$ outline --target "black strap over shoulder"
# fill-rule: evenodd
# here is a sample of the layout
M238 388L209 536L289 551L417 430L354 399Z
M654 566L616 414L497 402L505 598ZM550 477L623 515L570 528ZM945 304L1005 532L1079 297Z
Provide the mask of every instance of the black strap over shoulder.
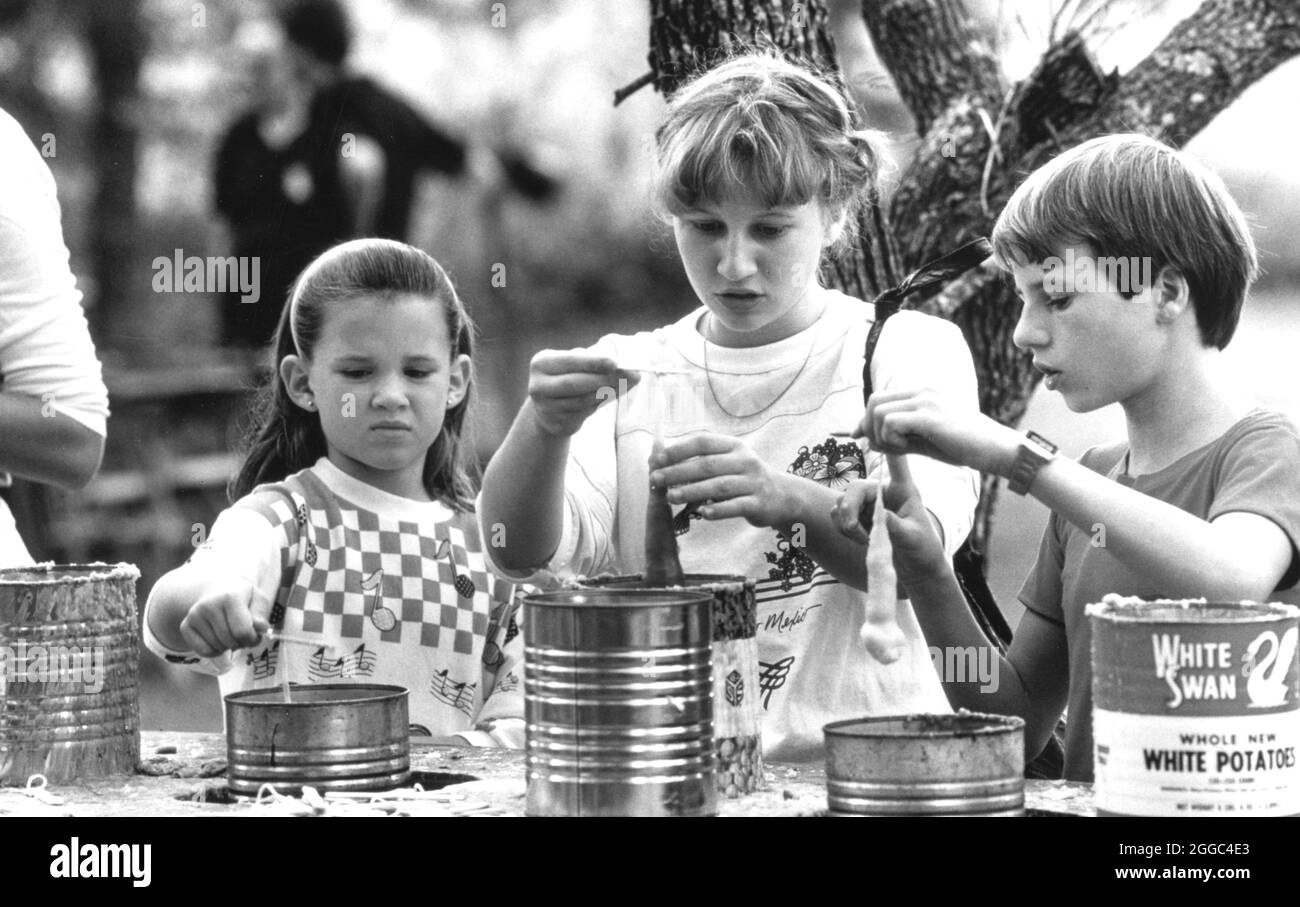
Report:
M896 286L884 291L873 300L875 311L875 320L869 332L865 348L863 372L864 403L874 390L870 372L871 361L883 327L888 318L904 307L907 297L942 283L946 283L981 263L992 254L992 249L987 239L981 237L923 265L909 274Z

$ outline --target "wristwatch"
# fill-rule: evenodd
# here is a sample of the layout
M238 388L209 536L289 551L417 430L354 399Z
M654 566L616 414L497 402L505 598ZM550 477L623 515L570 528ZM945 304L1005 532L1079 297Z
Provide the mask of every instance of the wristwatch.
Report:
M1015 493L1023 495L1028 492L1039 470L1054 458L1058 450L1058 446L1033 431L1029 431L1019 445L1008 483L1008 488Z

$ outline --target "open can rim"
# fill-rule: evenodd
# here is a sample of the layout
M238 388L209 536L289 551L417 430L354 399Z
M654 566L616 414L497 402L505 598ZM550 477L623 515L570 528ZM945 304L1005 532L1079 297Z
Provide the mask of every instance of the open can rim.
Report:
M927 739L958 736L971 737L1002 735L1023 731L1025 722L1016 716L960 711L953 713L919 713L864 717L839 720L823 725L823 732L828 741L834 739L854 740L867 738L900 739ZM892 723L900 729L891 733L886 728ZM916 729L902 730L909 723L916 723Z
M249 708L270 708L352 705L390 701L409 696L409 688L393 684L371 684L351 683L347 684L310 684L291 687L292 701L285 703L280 686L231 692L223 697L224 703ZM364 695L353 698L340 698L336 699L314 698L318 693L325 692L337 693L345 690L361 691Z
M1286 603L1245 601L1210 601L1203 599L1143 599L1128 597L1107 597L1102 601L1088 604L1084 611L1089 618L1117 623L1186 623L1192 621L1199 625L1263 623L1284 619L1300 618L1300 607Z
M134 564L123 562L114 563L96 562L80 564L69 564L45 562L38 564L0 568L0 586L29 586L72 582L77 583L126 579L139 580L141 573Z
M625 609L674 607L710 603L713 597L709 592L683 587L668 587L644 589L606 589L582 587L584 588L544 592L525 595L523 599L524 607L565 608L594 608Z

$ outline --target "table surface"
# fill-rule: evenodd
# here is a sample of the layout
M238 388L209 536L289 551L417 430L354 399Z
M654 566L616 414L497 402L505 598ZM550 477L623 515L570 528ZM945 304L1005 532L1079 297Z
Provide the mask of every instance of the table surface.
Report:
M0 815L58 815L116 817L164 816L255 815L259 812L250 800L227 802L224 773L227 741L222 734L154 731L142 733L141 766L154 774L136 774L52 785L49 789L65 801L60 804L45 804L23 794L20 788L0 788ZM423 780L436 783L448 780L437 775L474 776L475 780L444 787L490 805L495 814L524 815L524 754L517 750L445 746L413 741L411 747L411 771L432 776ZM827 807L824 769L818 765L767 764L768 789L732 800L719 798L720 816L824 816ZM1026 782L1026 806L1028 815L1094 816L1090 785L1030 780Z

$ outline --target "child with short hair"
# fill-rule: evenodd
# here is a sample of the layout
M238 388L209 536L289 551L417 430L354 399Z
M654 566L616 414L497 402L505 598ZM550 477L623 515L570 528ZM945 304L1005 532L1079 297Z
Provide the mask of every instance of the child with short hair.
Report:
M445 271L425 252L398 242L368 238L338 245L315 259L297 279L276 331L272 382L264 392L246 459L231 488L237 502L219 516L208 537L187 563L158 580L146 605L144 635L147 646L162 657L219 676L223 694L276 684L359 680L408 686L412 733L484 745L523 746L522 651L515 587L489 572L471 506L476 488L470 412L473 397L472 324Z
M861 414L865 342L873 320L872 306L821 285L818 275L824 253L847 237L876 173L876 153L837 88L798 65L751 54L725 63L679 89L657 134L656 200L670 224L698 306L674 323L646 334L605 336L591 349L540 352L531 362L528 398L487 470L479 509L482 533L504 543L488 552L501 571L524 578L565 569L580 574L641 570L649 481L669 489L685 573L740 574L757 578L759 689L742 691L762 704L763 753L778 761L820 758L826 722L867 714L949 710L910 606L900 603L901 657L889 664L872 659L858 637L865 609L864 547L840 536L829 516L840 486L877 470L881 457L865 462L858 445L832 435L850 428ZM911 386L924 380L940 387L954 408L977 411L975 375L968 350L956 326L929 316L903 311L886 321L870 370L875 387ZM979 486L973 471L930 462L914 466L948 551L956 551L969 531Z
M998 690L980 693L977 683L945 684L954 706L1020 715L1026 722L1026 756L1039 752L1068 705L1065 778L1090 782L1093 770L1090 628L1084 607L1110 593L1141 597L1300 602L1300 434L1286 415L1256 407L1230 388L1221 352L1232 338L1249 285L1256 274L1256 254L1246 221L1219 178L1185 154L1140 135L1113 135L1085 142L1036 170L1012 196L993 229L992 243L1000 263L1012 273L1023 307L1013 338L1073 411L1085 412L1119 402L1127 419L1127 440L1087 450L1078 462L1054 455L1054 448L1031 432L1028 437L978 414L955 410L930 391L897 388L872 395L859 429L879 451L920 453L1009 478L1011 490L1031 493L1053 510L1034 567L1019 593L1026 611L1002 667ZM917 517L925 493L910 484L905 466L891 473L897 487L885 499L899 511L887 517L900 575L931 645L987 645L966 615L961 592L926 519ZM840 502L838 519L846 528L868 491L859 488Z

